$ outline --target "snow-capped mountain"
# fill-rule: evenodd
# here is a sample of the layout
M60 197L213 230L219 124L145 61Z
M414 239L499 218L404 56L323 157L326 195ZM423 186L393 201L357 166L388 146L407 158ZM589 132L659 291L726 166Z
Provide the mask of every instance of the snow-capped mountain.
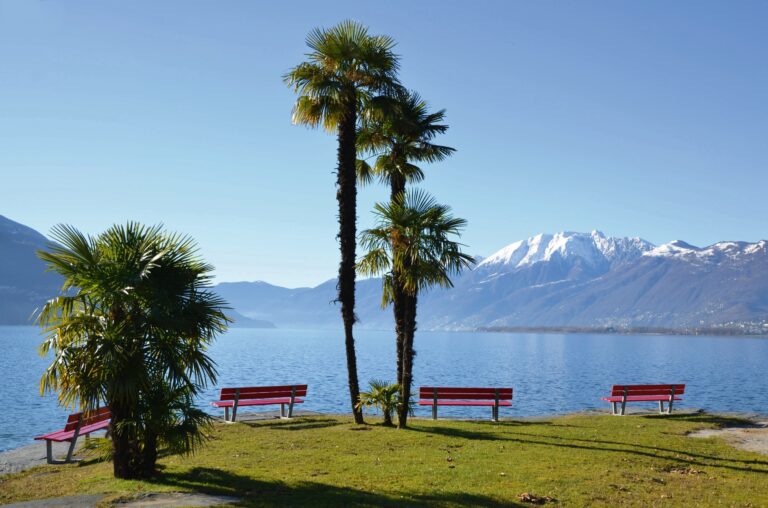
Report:
M566 232L540 235L512 243L483 259L472 269L455 278L452 290L431 290L419 298L419 329L469 329L499 326L615 326L698 327L737 322L768 322L768 242L723 242L701 248L679 241L657 247L641 238L616 238L594 231L590 233ZM279 326L339 326L338 308L331 303L335 298L335 284L333 280L316 287L293 290L284 298L259 299L259 286L254 287L253 298L244 298L245 308L235 307L249 316L272 320ZM381 285L379 280L358 280L356 310L363 328L388 328L392 326L391 310L380 308ZM249 292L247 283L243 288L242 298Z
M763 240L755 243L725 241L702 248L691 245L681 240L677 240L667 244L661 245L643 253L644 256L674 258L691 262L702 262L715 263L725 259L734 260L745 259L749 256L761 253L765 254L768 249L768 242Z
M608 326L703 327L731 323L768 323L768 242L722 242L699 248L679 240L658 247L640 238L614 238L595 231L588 233L565 232L539 235L506 245L454 279L452 289L436 289L419 295L418 322L419 330L517 326ZM33 230L0 216L0 313L0 324L27 324L34 309L57 292L61 282L55 274L47 273L34 251L45 247L46 239ZM236 311L253 320L269 321L279 327L310 328L335 328L340 326L335 279L313 288L283 288L262 282L222 283L215 288ZM381 309L381 281L377 279L359 280L356 287L356 310L361 328L392 328L391 309ZM240 318L240 326L255 326L254 322Z
M499 265L514 268L520 268L542 262L549 262L556 258L565 259L578 259L590 266L610 265L616 262L625 262L630 261L653 249L654 245L640 238L622 238L606 237L601 231L593 231L589 234L570 232L564 232L553 234L539 234L531 238L510 244L484 259L476 268L481 269L495 267Z

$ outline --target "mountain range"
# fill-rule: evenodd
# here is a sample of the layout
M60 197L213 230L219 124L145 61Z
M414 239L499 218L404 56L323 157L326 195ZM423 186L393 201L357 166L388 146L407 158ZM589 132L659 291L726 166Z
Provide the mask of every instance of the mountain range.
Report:
M702 249L680 241L658 246L639 238L613 238L594 230L590 233L566 232L540 235L510 244L482 260L473 268L454 278L454 288L433 290L419 296L419 329L468 330L480 328L530 327L607 327L700 328L762 324L768 322L768 242L721 242ZM216 288L234 307L247 316L271 321L280 327L337 327L339 322L334 279L313 288L288 289L261 282L221 283ZM376 279L358 280L356 309L361 327L368 328L392 328L391 311L380 309L381 283Z
M45 249L50 243L43 235L33 229L0 215L0 325L26 325L33 324L36 312L49 299L59 293L63 280L57 274L46 271L45 264L37 257L36 252ZM233 326L267 328L275 326L271 322L246 317L233 310L228 312L228 316L233 320Z
M470 330L481 328L547 327L694 328L748 326L768 329L768 242L721 242L702 248L678 241L658 246L639 238L614 238L597 231L589 233L569 232L542 234L507 245L453 279L454 288L431 290L419 296L419 329ZM228 282L218 284L214 289L230 303L236 326L296 328L336 328L341 325L336 301L336 282L334 278L315 287L286 288L262 282ZM0 216L0 324L29 324L32 311L57 292L62 282L55 274L47 273L34 251L45 247L47 240L38 232ZM361 328L392 329L391 309L381 309L381 280L365 279L357 282L356 310Z

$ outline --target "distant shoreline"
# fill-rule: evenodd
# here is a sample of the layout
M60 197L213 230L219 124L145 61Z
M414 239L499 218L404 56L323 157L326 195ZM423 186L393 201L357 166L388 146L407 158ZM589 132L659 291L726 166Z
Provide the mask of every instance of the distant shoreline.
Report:
M768 329L761 331L754 329L728 328L723 327L709 328L673 328L639 327L581 327L563 326L541 327L520 327L478 327L473 331L480 332L503 333L528 333L551 334L595 334L618 335L669 335L692 336L709 336L768 337Z

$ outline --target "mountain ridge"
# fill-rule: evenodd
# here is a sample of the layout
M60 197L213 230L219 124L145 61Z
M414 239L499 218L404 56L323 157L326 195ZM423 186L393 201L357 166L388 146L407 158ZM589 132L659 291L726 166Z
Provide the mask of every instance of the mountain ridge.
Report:
M463 330L526 327L605 328L695 328L768 323L768 242L721 241L701 248L679 240L657 246L639 237L610 237L597 230L587 233L570 232L544 233L506 245L455 278L452 289L433 289L420 295L418 324L421 330ZM330 279L314 287L285 288L263 281L220 282L213 289L229 302L237 326L274 326L288 328L336 328L340 326L335 279ZM58 292L62 280L55 274L48 272L34 252L49 245L47 238L32 229L0 215L0 324L30 324L33 311ZM392 329L391 310L381 308L381 283L379 279L358 279L355 308L362 328Z

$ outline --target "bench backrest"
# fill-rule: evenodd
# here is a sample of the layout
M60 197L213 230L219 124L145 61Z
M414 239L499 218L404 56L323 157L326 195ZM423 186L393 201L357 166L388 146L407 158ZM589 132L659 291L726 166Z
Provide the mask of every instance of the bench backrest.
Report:
M64 430L67 431L73 431L77 429L79 423L81 427L83 427L111 419L111 413L108 407L103 407L93 411L76 413L69 415ZM82 419L82 423L80 423L81 417Z
M626 392L626 396L645 396L668 395L680 395L684 394L685 388L685 384L657 384L655 385L613 385L611 391L611 396L624 396Z
M419 396L422 399L447 399L470 400L508 400L512 400L513 396L513 388L488 388L456 387L420 387Z
M223 401L228 400L264 399L290 397L293 395L297 397L306 397L308 385L290 385L272 386L250 387L222 388L219 399Z

